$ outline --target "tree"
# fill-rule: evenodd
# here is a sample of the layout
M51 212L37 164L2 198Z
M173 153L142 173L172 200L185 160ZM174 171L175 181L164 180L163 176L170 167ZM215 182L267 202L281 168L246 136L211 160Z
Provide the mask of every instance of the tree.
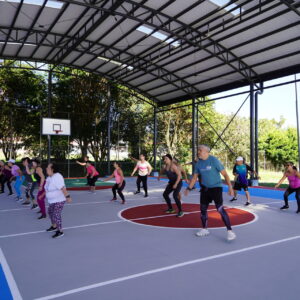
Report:
M1 136L0 145L6 159L11 157L16 158L17 150L21 148L25 145L30 145L39 135L40 122L39 115L40 108L42 107L45 102L46 96L46 85L43 77L30 70L13 69L7 68L2 68L0 71L0 84L1 88L0 101L1 110L0 121L0 128Z
M279 129L275 131L269 133L268 137L265 141L263 149L266 151L266 155L267 159L271 161L273 165L277 167L283 164L288 161L294 161L292 162L298 161L298 151L297 132L295 128L289 128L287 129Z
M72 139L78 143L81 149L82 156L86 155L89 150L96 161L103 160L106 154L107 122L108 103L107 98L107 81L97 75L84 72L77 72L76 76L69 69L70 74L56 74L54 88L53 86L54 102L53 115L66 117L69 113L71 117L71 127Z

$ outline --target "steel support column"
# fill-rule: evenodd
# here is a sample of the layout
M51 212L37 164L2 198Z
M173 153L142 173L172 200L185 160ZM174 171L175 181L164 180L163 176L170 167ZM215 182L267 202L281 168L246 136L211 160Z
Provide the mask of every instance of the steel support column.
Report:
M194 162L197 154L197 147L196 143L197 139L197 124L198 114L198 110L196 106L196 102L195 97L192 101L192 162ZM194 171L194 164L192 164L193 166L193 173Z
M48 117L51 118L52 114L52 71L51 69L48 73L48 92L47 96L48 104ZM48 135L48 152L47 156L48 164L50 163L51 159L51 135Z
M254 89L254 85L252 82L250 85L250 165L254 170L255 164L255 102Z
M107 97L108 103L107 120L107 170L109 176L110 174L110 157L111 139L111 93L110 86L108 83Z
M261 95L263 92L263 83L260 83L260 90L255 92L255 104L254 102L255 108L255 170L258 174L259 168L259 160L258 156L259 152L258 147L258 136L259 138L258 129L258 95Z
M196 103L195 106L196 104L195 110L196 108L196 119L197 117L196 122L196 152L199 146L199 104ZM197 153L196 154L197 156Z
M298 95L297 84L296 80L297 80L296 74L294 75L295 77L295 97L296 113L297 129L297 136L298 152L298 166L300 169L300 145L299 128L299 119L298 102Z
M154 126L153 131L153 154L154 160L153 165L154 163L154 170L152 171L156 171L157 161L157 110L155 106L154 109L154 117L153 122Z

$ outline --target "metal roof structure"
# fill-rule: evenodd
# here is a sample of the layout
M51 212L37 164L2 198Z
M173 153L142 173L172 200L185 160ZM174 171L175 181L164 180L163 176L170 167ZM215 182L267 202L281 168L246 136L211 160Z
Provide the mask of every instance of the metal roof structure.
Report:
M160 106L205 96L219 92L300 72L300 1L287 0L283 1L245 0L238 1L216 0L80 0L0 0L0 58L42 62L56 66L61 65L73 67L95 73L126 86L153 101Z

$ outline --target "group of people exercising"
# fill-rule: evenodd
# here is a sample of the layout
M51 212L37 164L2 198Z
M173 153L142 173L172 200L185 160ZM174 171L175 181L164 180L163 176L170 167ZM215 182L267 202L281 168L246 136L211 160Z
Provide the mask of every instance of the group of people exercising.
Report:
M175 214L179 218L184 216L181 200L182 176L188 185L184 193L186 197L193 188L198 179L201 187L200 194L200 206L202 227L195 235L200 236L205 236L209 234L208 227L208 205L213 201L227 229L227 239L232 240L236 238L236 234L232 231L230 219L223 205L223 190L222 175L228 187L228 194L232 196L232 202L237 200L237 191L244 190L247 198L245 205L249 206L251 202L248 186L248 172L258 176L252 168L245 163L243 158L239 156L233 169L234 181L233 188L229 176L221 162L214 156L210 154L210 148L206 145L200 145L198 149L197 158L194 164L194 172L192 178L189 180L185 171L178 161L169 154L164 155L164 164L158 177L158 181L164 173L168 177L168 182L163 193L164 199L167 205L166 214ZM10 197L13 193L11 184L14 180L14 188L17 195L16 200L21 202L25 206L31 205L31 209L39 208L40 215L39 219L46 218L46 212L45 197L49 204L48 213L52 222L50 227L47 231L56 231L53 237L58 237L63 235L61 223L61 214L64 202L70 202L71 198L66 189L64 181L55 164L49 164L47 168L47 179L38 160L25 157L22 161L22 170L15 164L15 160L11 159L6 163L0 160L0 177L1 189L0 193L4 193L5 185L7 185ZM291 161L285 165L284 175L274 188L278 188L287 178L290 184L284 194L285 203L281 210L289 209L288 196L295 192L298 208L296 212L300 214L300 173ZM147 179L153 169L142 153L138 159L130 158L137 163L131 175L133 176L138 172L136 183L137 188L134 194L139 194L141 190L141 182L144 190L144 197L149 197ZM113 197L111 201L116 201L118 194L124 205L125 199L123 192L126 183L123 172L119 163L114 161L114 172L102 181L115 179L115 183L112 189ZM91 193L95 193L95 184L99 177L99 173L86 155L84 162L77 162L86 167L86 176ZM173 208L170 196L171 192L178 209L177 213ZM21 186L25 183L26 198L23 202ZM37 199L35 199L33 192L38 185Z

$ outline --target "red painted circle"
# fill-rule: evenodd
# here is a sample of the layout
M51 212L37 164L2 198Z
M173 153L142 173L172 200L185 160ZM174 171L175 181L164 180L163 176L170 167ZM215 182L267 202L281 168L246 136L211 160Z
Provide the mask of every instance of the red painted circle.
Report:
M127 209L121 212L121 217L135 223L153 226L179 228L198 228L202 227L200 219L200 208L199 204L183 203L183 210L186 214L178 219L175 214L169 215L164 212L167 208L165 204L153 204L135 207ZM255 215L247 211L236 208L229 208L224 206L230 218L231 225L239 225L251 222L255 219ZM225 227L220 215L217 211L214 205L210 205L208 211L208 227L210 228Z

